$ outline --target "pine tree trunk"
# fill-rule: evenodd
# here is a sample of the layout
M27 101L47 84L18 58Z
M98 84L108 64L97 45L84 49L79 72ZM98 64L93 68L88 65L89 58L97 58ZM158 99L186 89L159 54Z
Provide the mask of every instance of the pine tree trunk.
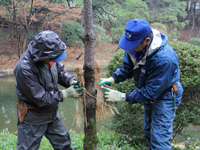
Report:
M93 29L93 17L92 0L84 0L84 14L85 30L84 34L80 36L84 43L84 67L83 65L85 84L85 88L90 95L86 94L86 111L86 117L87 123L84 123L84 131L85 135L84 142L84 150L96 150L97 143L98 141L96 129L96 112L95 114L96 106L96 99L94 98L95 94L94 81L94 51L95 39L95 35ZM92 95L94 96L89 96Z

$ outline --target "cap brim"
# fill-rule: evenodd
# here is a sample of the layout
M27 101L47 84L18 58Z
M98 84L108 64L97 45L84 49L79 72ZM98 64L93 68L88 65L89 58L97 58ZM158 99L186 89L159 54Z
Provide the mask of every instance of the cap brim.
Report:
M55 58L49 60L55 62L59 62L65 59L66 57L66 55L65 50L62 54Z
M142 39L135 41L130 41L126 39L125 33L124 33L121 38L118 44L119 47L124 50L131 50L138 46L139 44L142 40Z

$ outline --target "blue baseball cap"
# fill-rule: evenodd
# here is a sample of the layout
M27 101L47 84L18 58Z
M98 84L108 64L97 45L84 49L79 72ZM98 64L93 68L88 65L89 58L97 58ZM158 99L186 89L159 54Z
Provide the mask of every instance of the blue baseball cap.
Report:
M149 23L142 19L135 19L131 20L126 24L125 31L120 40L118 44L121 49L126 50L131 50L138 46L141 41L146 37L148 36L151 30Z
M57 57L50 59L50 61L57 62L59 62L65 59L66 58L66 54L64 50L63 53Z

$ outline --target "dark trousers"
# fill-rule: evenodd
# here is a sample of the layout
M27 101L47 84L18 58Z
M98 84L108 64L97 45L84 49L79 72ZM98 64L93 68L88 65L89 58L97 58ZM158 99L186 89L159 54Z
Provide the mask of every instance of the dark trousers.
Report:
M57 119L53 121L53 122L40 125L31 125L23 123L18 123L17 127L18 129L17 148L17 150L38 150L42 139L43 135L48 139L55 150L74 150L71 146L71 140L68 132L65 126L61 120L59 119Z

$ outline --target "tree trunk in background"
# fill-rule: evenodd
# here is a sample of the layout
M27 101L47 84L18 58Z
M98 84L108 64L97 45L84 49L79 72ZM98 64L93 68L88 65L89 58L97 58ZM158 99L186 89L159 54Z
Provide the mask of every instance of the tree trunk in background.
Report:
M28 45L28 39L29 29L26 28L25 36L23 40L23 45L22 52L23 54L26 50Z
M85 88L90 95L87 94L85 97L86 99L86 111L86 117L87 123L84 123L84 131L85 135L84 142L84 150L96 150L97 143L98 141L96 129L96 99L94 98L95 94L94 81L94 51L95 39L95 35L93 29L93 15L92 0L84 0L84 23L85 31L83 35L80 35L80 37L83 41L84 45L84 64L83 68L84 72Z
M18 35L16 35L18 47L18 56L20 60L21 55L20 50L20 41L19 37L20 39L19 35L17 23L16 18L17 20L16 15L16 13L14 0L13 0L13 4L14 14L14 18L16 29L16 34Z
M189 34L189 39L190 39L195 25L195 16L193 12L192 17L192 27Z

